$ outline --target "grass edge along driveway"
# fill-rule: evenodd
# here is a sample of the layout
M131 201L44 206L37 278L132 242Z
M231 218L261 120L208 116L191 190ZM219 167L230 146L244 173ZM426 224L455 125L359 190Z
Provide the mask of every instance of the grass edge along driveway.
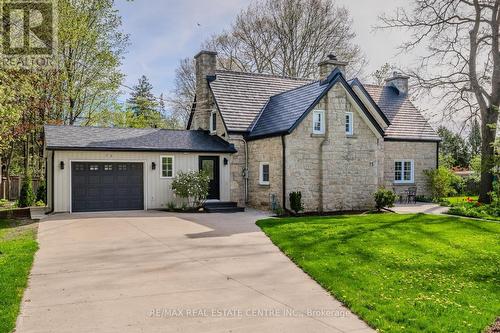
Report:
M30 222L0 219L0 333L6 333L11 332L15 329L16 320L20 310L20 305L24 291L28 282L28 278L38 246L36 239L37 225Z
M302 269L371 326L383 332L480 332L492 324L500 312L500 224L449 216L423 215L375 214L360 216L312 217L259 220L257 223L276 245Z

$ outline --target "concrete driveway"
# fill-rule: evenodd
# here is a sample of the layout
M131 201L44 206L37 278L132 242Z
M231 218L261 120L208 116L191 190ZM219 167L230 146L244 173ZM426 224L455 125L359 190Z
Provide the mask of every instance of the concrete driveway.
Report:
M108 213L64 215L55 216L40 223L39 232L40 249L36 256L28 288L25 293L16 332L273 332L372 332L370 328L336 301L278 250L254 223L263 213L252 211L238 214L172 214L157 212Z

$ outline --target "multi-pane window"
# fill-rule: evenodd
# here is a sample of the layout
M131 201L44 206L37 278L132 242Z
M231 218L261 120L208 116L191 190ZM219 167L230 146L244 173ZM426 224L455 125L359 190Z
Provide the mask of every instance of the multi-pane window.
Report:
M345 119L346 117L345 126L345 130L347 135L353 135L353 113L351 112L346 112Z
M413 182L414 174L414 164L412 160L398 160L396 161L395 162L395 182L398 183L411 183Z
M113 168L111 164L108 164L104 165L104 170L107 171L112 171L113 169Z
M174 157L172 156L162 156L161 159L161 177L166 178L172 178L174 173Z
M325 132L325 112L322 110L314 110L313 113L313 134L324 134Z
M217 116L216 111L212 111L210 118L210 131L211 133L215 133L217 129Z
M84 166L85 168L84 164L79 163L75 165L75 170L78 171L84 171Z
M97 171L99 170L99 166L97 165L90 165L89 168L90 171Z
M119 171L126 171L127 169L127 165L125 164L119 164L117 168L118 168Z
M270 172L269 163L265 162L261 162L263 163L260 163L259 182L262 185L269 185L270 183Z

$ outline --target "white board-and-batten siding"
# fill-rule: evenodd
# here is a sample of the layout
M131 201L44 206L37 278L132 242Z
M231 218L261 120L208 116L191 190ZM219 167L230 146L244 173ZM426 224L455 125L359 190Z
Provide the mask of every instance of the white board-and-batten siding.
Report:
M174 176L181 171L199 171L199 156L219 156L220 162L220 201L230 201L230 165L224 165L224 157L229 160L230 154L204 153L154 152L124 152L102 151L50 151L47 156L48 164L48 196L49 206L52 207L51 168L52 154L54 154L54 212L71 212L71 162L120 162L143 163L144 177L144 209L157 209L164 208L170 202L180 202L173 193L171 187L173 178L161 178L161 156L174 156ZM153 161L156 165L156 170L151 169ZM63 171L60 167L61 161L65 166Z

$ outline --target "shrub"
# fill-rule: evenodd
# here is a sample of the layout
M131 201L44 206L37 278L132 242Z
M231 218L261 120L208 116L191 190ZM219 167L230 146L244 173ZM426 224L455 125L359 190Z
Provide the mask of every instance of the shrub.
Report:
M304 207L302 201L302 195L300 191L298 192L292 192L289 194L290 204L291 208L296 214L304 210Z
M29 207L33 205L35 202L36 197L35 196L32 185L32 180L30 176L25 176L27 177L24 177L21 189L19 201L18 206L21 208Z
M390 190L388 190L384 188L381 188L374 193L374 198L376 203L376 207L378 211L380 211L384 208L389 208L394 207L394 203L397 199L397 195Z
M36 202L41 201L45 203L47 202L46 197L46 186L45 182L42 182L39 186L37 190L36 197Z
M177 208L175 203L173 202L168 202L166 206L167 210L171 211L175 211L176 209Z
M44 201L40 200L36 202L35 205L37 207L45 207L46 205Z
M460 177L452 173L450 170L443 167L439 167L438 169L430 170L425 171L433 200L437 201L443 198L457 194L457 192L452 186L455 181L456 183L456 177Z
M194 171L187 172L179 172L172 182L172 189L176 196L187 200L186 205L191 208L195 208L200 207L204 204L206 200L208 195L210 179L207 173L202 171L198 172Z

